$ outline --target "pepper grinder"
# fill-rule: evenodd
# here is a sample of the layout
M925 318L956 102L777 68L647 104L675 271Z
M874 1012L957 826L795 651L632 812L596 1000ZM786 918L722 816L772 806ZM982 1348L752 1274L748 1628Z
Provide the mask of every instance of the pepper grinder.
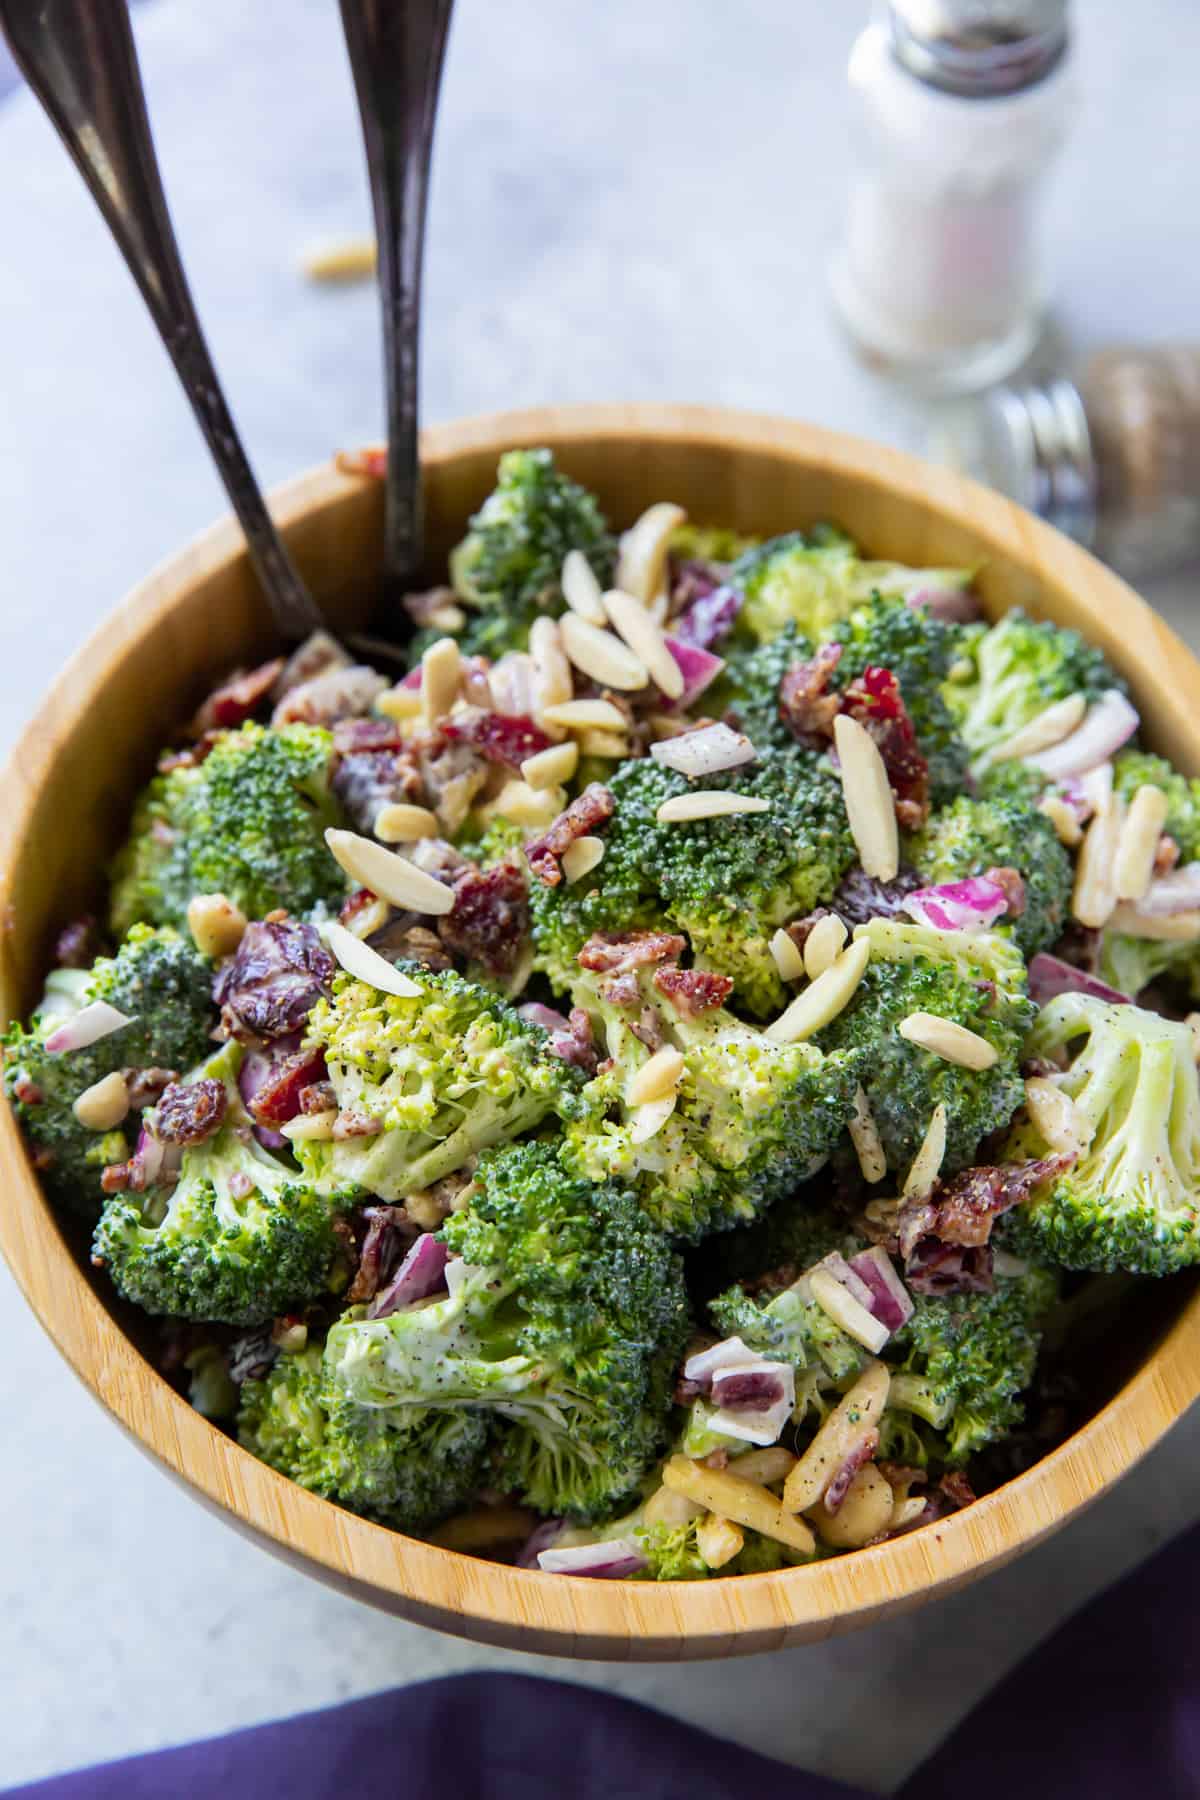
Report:
M928 393L966 393L1007 377L1027 358L1039 337L1044 300L1037 251L1038 187L1065 134L1074 101L1067 0L889 0L852 49L848 73L858 121L859 157L848 206L846 235L829 272L835 307L856 348L871 366Z

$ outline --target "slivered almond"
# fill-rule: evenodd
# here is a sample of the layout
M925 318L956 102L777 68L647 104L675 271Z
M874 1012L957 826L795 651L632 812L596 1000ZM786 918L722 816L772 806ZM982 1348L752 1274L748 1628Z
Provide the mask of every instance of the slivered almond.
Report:
M453 602L447 602L430 610L428 621L434 628L447 632L457 632L462 630L466 623L466 616L462 608Z
M647 1500L643 1513L644 1522L648 1525L680 1526L702 1517L706 1511L703 1506L665 1487L660 1487Z
M855 1110L848 1122L848 1130L856 1153L863 1178L871 1185L880 1181L887 1174L887 1162L880 1135L864 1090L860 1085L855 1093Z
M592 872L603 859L605 847L604 840L594 836L584 836L571 843L562 854L561 861L563 872L568 885L572 885Z
M435 814L425 807L406 803L391 803L382 807L376 815L374 823L374 835L385 843L414 842L424 837L439 835L439 825Z
M602 685L622 692L639 690L648 684L649 676L646 666L613 632L591 624L569 611L561 619L560 628L563 645L569 659L583 674Z
M744 795L725 790L696 790L689 793L672 797L662 803L657 810L656 819L659 824L690 821L743 814L759 814L770 810L770 802L755 796Z
M559 786L536 789L524 781L514 778L506 782L495 799L482 810L486 818L502 817L530 830L545 830L565 808L567 799L565 789Z
M1087 1147L1094 1135L1094 1128L1084 1112L1049 1078L1031 1077L1025 1083L1025 1101L1030 1117L1041 1136L1052 1150L1067 1154L1078 1154Z
M374 949L341 924L331 921L321 927L321 936L341 968L352 976L385 993L408 998L420 997L423 990Z
M861 1375L820 1426L812 1441L789 1473L783 1490L783 1506L789 1512L803 1512L819 1501L848 1454L864 1431L876 1428L887 1403L890 1384L890 1373L885 1363L870 1361Z
M315 245L304 252L302 259L303 272L311 281L325 283L350 282L367 278L374 274L377 264L377 246L373 237L347 238L347 239Z
M379 694L374 703L376 710L384 716L398 722L410 720L420 716L422 709L422 697L420 688L398 685Z
M798 1458L782 1446L777 1445L750 1450L738 1456L733 1466L741 1479L749 1480L767 1486L771 1486L784 1481Z
M86 1129L99 1132L111 1131L122 1122L129 1112L130 1100L127 1083L123 1071L117 1070L107 1075L87 1088L77 1096L72 1109L77 1120Z
M574 691L572 673L557 620L542 616L534 621L529 634L529 651L532 664L533 711L536 719L543 720L548 708L571 701Z
M628 1106L635 1107L674 1095L685 1067L684 1058L678 1050L669 1046L665 1046L653 1054L631 1077L626 1088L625 1099Z
M1166 915L1153 915L1141 912L1134 902L1121 902L1114 907L1106 921L1112 929L1143 940L1165 942L1190 943L1200 938L1200 909Z
M626 717L613 702L597 698L576 699L547 707L543 715L544 722L567 729L581 731L593 729L615 731L623 731L627 725Z
M998 1051L982 1036L944 1017L917 1010L902 1020L898 1027L899 1035L908 1041L956 1065L978 1071L986 1070L998 1060Z
M521 763L520 770L522 777L531 788L540 789L565 783L571 779L577 768L579 757L579 748L577 742L569 741L534 754Z
M1144 896L1152 879L1156 854L1168 811L1167 794L1155 784L1144 784L1137 789L1131 801L1122 827L1116 855L1115 886L1118 900L1136 901Z
M452 638L446 637L438 640L427 648L422 657L422 675L420 693L423 718L431 725L450 711L459 693L461 669L461 658L457 642Z
M1087 928L1098 929L1107 924L1116 904L1115 868L1123 821L1123 808L1119 798L1110 790L1100 796L1100 803L1083 837L1077 861L1072 906L1074 917Z
M645 666L653 683L670 699L679 699L684 689L683 672L667 646L661 627L638 599L618 588L607 591L603 597L604 608L614 629Z
M1190 1012L1186 1017L1185 1022L1188 1026L1192 1036L1195 1057L1200 1061L1200 1012Z
M374 898L354 911L347 922L346 929L359 939L368 939L378 930L388 923L392 911L387 902L378 898Z
M935 1108L925 1135L902 1186L902 1196L906 1198L923 1196L931 1192L938 1178L945 1154L947 1133L947 1114L944 1104L939 1103Z
M792 982L803 978L805 974L804 957L794 940L784 929L780 928L774 934L770 942L770 950L780 976L785 982Z
M880 1351L890 1335L888 1327L878 1320L825 1269L817 1268L808 1276L808 1284L813 1300L829 1318L850 1336L874 1354Z
M647 1142L660 1131L675 1110L676 1095L672 1093L656 1100L645 1102L630 1113L630 1140L635 1144Z
M1058 795L1048 795L1038 802L1039 809L1050 819L1059 840L1065 847L1074 848L1080 843L1083 833L1080 821L1075 811Z
M616 586L645 605L652 603L665 587L665 572L670 536L687 518L686 510L674 503L662 502L647 508L620 541L616 573Z
M815 980L829 968L844 948L847 937L847 930L841 919L835 914L828 914L817 921L807 937L804 947L804 968L810 980Z
M807 1039L826 1025L844 1009L865 973L870 957L870 944L868 938L856 939L835 961L832 965L795 999L780 1017L765 1029L764 1035L773 1042L786 1044Z
M1018 759L1034 755L1059 743L1072 733L1082 721L1087 709L1086 697L1077 693L1051 705L993 751L992 756L994 760Z
M894 801L886 770L877 746L863 726L843 713L834 720L835 741L848 820L864 872L879 881L893 881L899 869L899 841Z
M407 860L371 840L346 830L330 828L325 831L325 840L336 861L358 884L399 908L443 917L452 910L454 898L448 887Z
M602 597L601 585L584 553L578 549L572 549L567 554L562 567L560 582L568 607L587 622L600 626L606 623L607 617Z
M320 1113L299 1115L281 1126L279 1131L292 1142L313 1141L331 1141L333 1137L333 1128L338 1116L337 1109L330 1109Z
M738 1476L732 1470L713 1470L680 1454L667 1459L662 1471L663 1485L701 1503L710 1511L806 1554L811 1554L815 1546L814 1534L802 1520L793 1516L785 1500L782 1504L766 1487Z
M889 1524L889 1531L894 1532L912 1524L926 1511L928 1500L921 1495L894 1501Z
M702 1560L709 1569L720 1569L742 1552L745 1540L743 1527L714 1513L708 1513L698 1524L696 1530L696 1546Z
M630 755L630 741L624 734L603 730L589 730L581 733L578 740L581 755L614 760L620 760Z

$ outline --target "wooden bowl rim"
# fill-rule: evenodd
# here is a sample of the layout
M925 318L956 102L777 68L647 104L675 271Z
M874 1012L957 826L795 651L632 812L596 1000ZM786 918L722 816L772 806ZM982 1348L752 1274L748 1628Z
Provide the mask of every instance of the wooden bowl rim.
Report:
M520 1570L443 1550L372 1524L311 1495L259 1463L206 1421L143 1359L92 1291L59 1234L4 1109L2 1154L13 1184L0 1216L0 1245L27 1300L68 1363L129 1435L207 1503L301 1566L312 1562L336 1585L425 1622L505 1644L529 1644L563 1654L693 1656L768 1649L800 1634L812 1638L961 1585L1031 1546L1095 1498L1148 1451L1200 1392L1200 1295L1194 1296L1159 1345L1113 1399L1058 1450L966 1511L892 1543L780 1573L667 1585L608 1583ZM769 416L702 407L613 405L541 409L480 417L424 431L421 454L430 466L515 444L645 440L773 453L825 469L968 528L984 545L1022 565L1049 565L1092 615L1118 624L1133 647L1150 628L1170 652L1176 685L1155 700L1193 743L1200 714L1200 665L1125 584L1083 551L1002 498L949 471L859 439ZM10 875L31 824L37 790L55 752L51 722L86 703L149 628L194 586L245 557L238 527L226 518L170 557L133 590L72 657L21 736L1 777L0 854L0 921L7 915ZM359 480L325 465L284 483L272 495L272 510L284 530L360 490Z

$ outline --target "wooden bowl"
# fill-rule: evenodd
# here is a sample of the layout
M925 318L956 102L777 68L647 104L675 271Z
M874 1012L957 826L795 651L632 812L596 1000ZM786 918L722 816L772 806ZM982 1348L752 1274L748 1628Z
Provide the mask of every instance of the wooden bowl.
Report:
M1063 1523L1128 1470L1184 1411L1200 1389L1200 1304L1188 1279L1162 1285L1150 1327L1125 1368L1115 1366L1087 1424L1035 1467L964 1512L891 1543L788 1572L665 1586L613 1583L522 1571L434 1548L364 1521L298 1488L255 1460L191 1409L139 1352L139 1319L118 1303L46 1206L6 1107L0 1109L0 1243L29 1302L70 1364L128 1434L207 1504L295 1565L392 1612L483 1641L577 1657L676 1659L761 1651L848 1630L948 1591L1011 1559ZM676 499L694 516L764 535L831 517L875 555L921 565L974 565L990 613L1015 605L1082 629L1130 680L1156 747L1190 770L1200 769L1200 668L1177 638L1122 582L1077 548L1009 503L952 474L876 446L789 422L710 410L654 407L542 410L437 428L424 436L431 574L491 485L498 452L514 444L551 444L569 471L596 491L609 517L627 523L651 500ZM130 595L70 662L23 735L5 775L0 808L0 1016L24 1012L36 999L54 931L95 898L96 875L122 833L131 794L151 769L157 746L225 668L268 650L271 637L235 525L226 521L170 560ZM336 629L362 624L382 552L379 488L324 468L295 480L277 493L274 507L297 561Z

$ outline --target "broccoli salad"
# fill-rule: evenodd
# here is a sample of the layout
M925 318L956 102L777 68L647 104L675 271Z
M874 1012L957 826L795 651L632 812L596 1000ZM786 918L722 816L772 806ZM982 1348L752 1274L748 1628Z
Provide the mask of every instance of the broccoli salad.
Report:
M155 1321L161 1367L214 1423L302 1487L391 1528L551 1574L676 1581L772 1570L880 1542L971 1504L1072 1429L1071 1334L1129 1302L1131 1287L1199 1263L1200 786L1144 746L1123 681L1077 633L1015 611L987 624L966 571L876 562L831 524L757 542L662 501L615 535L597 502L540 449L513 450L449 564L449 584L406 597L383 672L320 633L289 657L229 675L163 752L109 872L104 914L65 925L37 1012L3 1038L3 1082L50 1200L88 1241L98 1278Z

